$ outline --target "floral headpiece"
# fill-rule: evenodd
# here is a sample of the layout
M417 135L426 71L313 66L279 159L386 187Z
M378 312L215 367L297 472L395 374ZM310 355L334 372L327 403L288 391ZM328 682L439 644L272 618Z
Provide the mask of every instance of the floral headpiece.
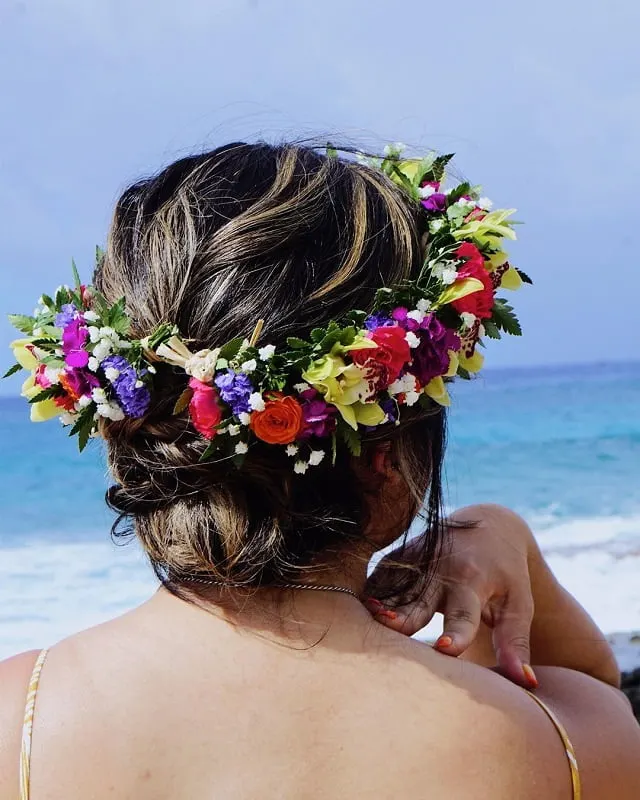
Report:
M484 336L499 339L502 331L519 336L522 331L510 305L495 294L500 289L517 289L530 278L510 265L501 240L516 238L509 219L515 210L491 210L492 203L466 182L447 189L443 187L445 168L452 156L429 155L422 159L402 160L400 145L386 147L384 159L358 158L372 168L381 170L425 209L429 232L422 270L417 279L378 290L371 312L353 310L343 319L312 330L308 339L290 337L281 352L270 344L260 344L261 320L250 338L237 338L218 348L192 352L175 327L165 324L143 340L131 338L124 298L111 306L96 289L82 285L74 264L75 288L61 286L52 298L43 294L32 316L10 316L11 323L26 336L11 343L17 363L7 372L31 371L21 391L31 404L31 420L42 421L58 415L78 438L80 449L97 433L100 417L114 421L143 417L151 404L157 363L163 362L187 374L188 384L174 407L175 414L188 413L190 423L208 443L202 458L231 458L238 467L255 440L284 447L297 474L334 457L339 441L354 455L360 455L362 431L382 425L398 423L404 407L450 404L446 383L456 375L466 379L481 369L484 360L478 348Z

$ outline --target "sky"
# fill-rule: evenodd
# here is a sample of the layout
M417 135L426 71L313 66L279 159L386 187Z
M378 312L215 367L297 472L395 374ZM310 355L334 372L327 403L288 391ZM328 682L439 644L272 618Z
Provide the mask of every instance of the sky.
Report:
M640 6L637 0L540 0L536 3L406 0L389 3L359 0L83 0L0 0L0 313L0 353L14 336L4 314L30 313L39 294L70 280L70 259L74 256L84 277L89 277L95 245L104 241L112 206L126 184L193 150L217 146L233 139L276 139L315 135L379 148L387 141L402 141L422 150L456 151L456 169L484 189L499 207L518 207L519 241L512 249L513 261L536 280L514 297L526 336L490 345L487 364L500 367L637 359L640 279L636 214L640 168L640 51L637 46ZM0 391L14 392L19 384L6 381Z

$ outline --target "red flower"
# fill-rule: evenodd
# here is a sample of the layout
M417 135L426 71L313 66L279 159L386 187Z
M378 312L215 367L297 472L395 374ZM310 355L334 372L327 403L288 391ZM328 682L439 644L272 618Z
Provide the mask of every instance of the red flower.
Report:
M469 278L475 278L483 284L483 289L451 302L452 307L460 314L465 312L473 314L480 319L487 319L491 317L494 304L494 289L492 280L484 265L484 259L478 248L466 241L458 249L455 254L457 258L466 260L464 264L458 271L458 280Z
M222 410L218 402L219 396L217 389L192 377L189 382L189 387L194 391L189 406L189 415L194 428L207 439L213 439L218 432L217 427L222 418Z
M296 399L290 396L285 396L278 392L273 392L268 397L263 411L255 411L251 414L250 427L258 438L270 444L290 444L298 437L304 424L303 409Z
M376 344L376 348L350 351L353 362L361 366L369 367L376 377L379 384L385 384L379 388L385 388L398 377L402 369L411 359L410 347L406 339L406 331L397 325L376 328L372 333L371 338Z

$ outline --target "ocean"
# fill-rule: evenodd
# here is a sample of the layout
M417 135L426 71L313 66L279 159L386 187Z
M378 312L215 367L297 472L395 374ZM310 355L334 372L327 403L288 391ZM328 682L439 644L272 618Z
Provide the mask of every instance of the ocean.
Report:
M446 470L448 507L480 502L496 502L512 507L529 521L555 573L607 633L640 631L640 364L597 365L490 371L471 383L460 382L454 386ZM95 440L82 455L56 423L30 424L25 400L0 397L0 658L28 648L40 648L84 627L109 619L149 597L157 583L136 544L114 545L108 536L112 519L102 499L108 481L102 445ZM640 655L625 636L617 640L620 663L626 669L640 664Z

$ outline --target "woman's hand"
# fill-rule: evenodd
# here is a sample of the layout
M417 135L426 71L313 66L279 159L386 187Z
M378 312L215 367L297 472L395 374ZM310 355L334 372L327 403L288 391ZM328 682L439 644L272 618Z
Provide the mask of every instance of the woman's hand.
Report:
M530 665L529 639L534 608L529 572L529 556L538 548L529 530L515 514L498 506L482 505L468 507L453 514L447 521L474 525L470 527L448 527L443 554L434 579L426 595L409 604L403 604L402 598L396 596L383 607L375 597L392 584L396 573L392 565L394 554L387 555L376 567L367 584L367 607L380 622L393 629L410 636L425 626L437 611L444 615L443 634L435 645L439 651L452 656L461 656L474 643L482 620L492 631L493 648L498 669L505 677L526 688L533 688L538 684ZM411 563L412 548L409 544L403 556L405 563Z

